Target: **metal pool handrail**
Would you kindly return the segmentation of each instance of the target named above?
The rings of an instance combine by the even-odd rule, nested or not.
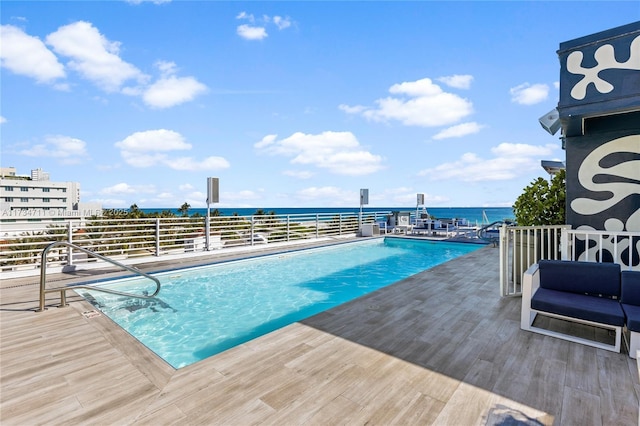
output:
[[[143,272],[133,267],[128,266],[84,248],[68,242],[62,241],[56,241],[47,246],[43,251],[41,257],[40,290],[39,308],[36,312],[41,312],[45,310],[45,293],[60,291],[61,297],[61,302],[60,307],[67,306],[66,299],[66,291],[82,288],[118,295],[135,298],[148,299],[154,298],[160,291],[161,287],[161,283],[157,278]],[[94,286],[81,285],[51,289],[46,289],[46,264],[47,266],[46,256],[49,250],[56,246],[65,246],[70,248],[79,250],[91,256],[112,264],[149,279],[156,283],[156,290],[150,295],[141,295],[102,288]]]

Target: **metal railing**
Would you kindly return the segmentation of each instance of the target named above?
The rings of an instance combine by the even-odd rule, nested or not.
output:
[[[500,228],[500,291],[502,296],[512,296],[521,295],[521,282],[523,273],[532,265],[543,259],[556,260],[568,260],[598,262],[612,262],[620,264],[623,270],[640,270],[640,232],[620,232],[570,229],[570,225],[560,225],[556,226],[534,226],[530,227],[504,226]]]
[[[145,258],[152,258],[188,253],[195,253],[241,246],[250,246],[357,234],[360,225],[359,212],[347,213],[319,213],[286,215],[220,216],[211,216],[210,221],[209,239],[205,234],[205,217],[186,217],[122,219],[87,218],[30,222],[26,221],[17,222],[3,221],[0,225],[0,270],[14,276],[37,275],[40,262],[40,254],[51,242],[62,241],[123,263],[130,263]],[[102,260],[83,251],[74,253],[68,246],[56,246],[47,252],[47,266],[61,269],[75,265],[83,265],[93,267]],[[390,212],[364,212],[361,223],[374,223],[387,217]]]
[[[41,255],[39,307],[38,312],[46,311],[45,304],[46,293],[59,292],[61,300],[60,307],[69,306],[66,302],[66,291],[70,290],[74,290],[82,288],[97,291],[129,297],[147,299],[152,299],[160,292],[161,284],[157,278],[147,274],[135,268],[127,266],[107,257],[92,252],[84,248],[62,241],[58,241],[52,243],[43,250]],[[75,249],[102,260],[149,279],[156,283],[156,290],[151,294],[142,294],[140,295],[96,286],[80,285],[50,289],[46,289],[47,253],[55,246],[65,246],[71,250]]]

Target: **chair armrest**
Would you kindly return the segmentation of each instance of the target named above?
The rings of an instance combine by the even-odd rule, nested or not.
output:
[[[539,265],[536,263],[528,268],[523,274],[522,283],[522,295],[521,318],[521,329],[529,329],[533,320],[531,313],[531,299],[539,287],[540,283]]]

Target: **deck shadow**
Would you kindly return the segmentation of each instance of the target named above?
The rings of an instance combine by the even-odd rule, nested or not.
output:
[[[560,419],[563,412],[562,394],[568,383],[583,381],[600,384],[592,389],[594,399],[602,401],[602,419],[616,419],[617,413],[604,407],[624,405],[628,411],[620,418],[621,424],[638,416],[637,378],[632,377],[632,362],[625,353],[617,354],[520,330],[520,297],[499,297],[499,258],[497,248],[486,247],[320,314],[302,321],[306,325],[392,356],[429,370],[546,413],[552,418]],[[616,387],[611,387],[610,378],[602,376],[597,365],[583,365],[581,356],[598,364],[617,364],[621,370]]]

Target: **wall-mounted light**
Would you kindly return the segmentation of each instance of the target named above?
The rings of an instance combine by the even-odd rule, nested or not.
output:
[[[561,124],[559,117],[559,111],[555,108],[546,114],[539,118],[539,122],[544,129],[551,135],[555,135],[560,128]]]

